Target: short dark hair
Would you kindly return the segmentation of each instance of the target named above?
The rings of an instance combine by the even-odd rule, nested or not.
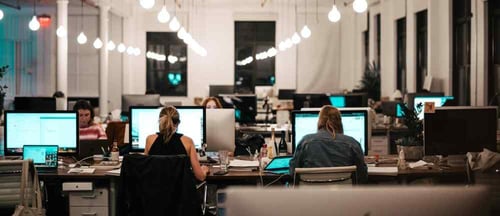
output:
[[[90,115],[91,119],[89,123],[91,123],[93,120],[95,115],[94,112],[92,105],[86,100],[78,100],[73,107],[73,111],[84,110],[88,110],[90,111]]]

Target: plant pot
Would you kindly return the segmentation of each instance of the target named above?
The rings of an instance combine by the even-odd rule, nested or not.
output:
[[[405,156],[405,160],[416,160],[414,161],[421,160],[423,157],[423,146],[405,146],[397,145],[397,149],[398,153],[402,150],[401,149],[403,150]]]

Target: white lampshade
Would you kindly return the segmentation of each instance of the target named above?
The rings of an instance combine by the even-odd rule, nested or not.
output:
[[[102,48],[103,44],[103,42],[98,38],[97,37],[93,43],[93,47],[96,49],[98,49]]]
[[[170,18],[170,14],[168,12],[166,8],[166,6],[163,6],[160,12],[158,13],[157,18],[160,23],[166,23],[168,22]]]
[[[4,16],[4,12],[0,9],[0,20],[2,20]]]
[[[186,32],[184,27],[180,28],[180,29],[177,34],[178,38],[182,40],[186,37],[187,33],[188,32]]]
[[[178,31],[180,27],[181,27],[179,22],[176,17],[173,17],[169,24],[170,29],[173,31]]]
[[[151,9],[155,4],[155,0],[140,0],[140,4],[142,8],[143,7],[145,9]]]
[[[339,11],[336,6],[337,5],[333,5],[332,9],[331,10],[328,15],[328,17],[331,22],[338,22],[340,20],[341,16],[340,12]]]
[[[29,23],[29,26],[30,30],[35,31],[36,31],[40,28],[40,24],[36,16],[37,15],[34,15]]]
[[[77,40],[77,42],[80,44],[85,44],[87,42],[87,38],[83,31],[78,35]]]
[[[362,13],[366,11],[368,7],[367,1],[365,0],[354,0],[353,5],[353,10],[358,13]]]
[[[311,31],[306,24],[302,29],[301,32],[301,36],[304,38],[309,38],[311,35]]]
[[[301,39],[298,33],[296,32],[295,32],[292,37],[291,40],[293,44],[299,44],[301,41]]]
[[[67,32],[65,28],[63,27],[65,26],[59,26],[56,31],[56,35],[59,37],[65,37],[67,34]]]
[[[107,49],[110,51],[114,50],[116,47],[115,43],[111,40],[109,40],[107,44]]]
[[[134,54],[135,49],[133,48],[135,47],[130,46],[126,49],[127,53],[128,54],[130,55]]]
[[[122,43],[120,43],[117,48],[118,52],[122,53],[126,50],[126,46]]]

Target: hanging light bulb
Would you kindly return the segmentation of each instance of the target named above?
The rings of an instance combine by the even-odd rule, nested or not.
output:
[[[301,39],[298,33],[296,32],[295,32],[292,37],[291,40],[293,44],[299,44],[301,41]]]
[[[80,44],[85,44],[87,42],[87,38],[83,31],[78,35],[77,40],[77,42]]]
[[[126,46],[122,43],[120,43],[117,48],[118,52],[122,53],[126,50]]]
[[[4,12],[0,9],[0,20],[2,20],[4,16]]]
[[[29,26],[30,30],[35,31],[36,31],[40,28],[40,24],[38,20],[36,15],[35,14],[29,23]]]
[[[67,32],[65,28],[61,25],[61,26],[58,27],[56,31],[56,35],[59,37],[65,37],[67,34]]]
[[[286,48],[291,48],[293,45],[293,43],[291,39],[289,38],[288,37],[285,41],[285,44]]]
[[[354,0],[353,5],[353,10],[358,13],[362,13],[366,11],[368,6],[367,2],[365,1],[367,0]]]
[[[166,23],[168,22],[170,18],[170,14],[168,12],[166,8],[166,6],[163,6],[160,12],[158,13],[157,18],[160,23]]]
[[[126,49],[127,53],[127,54],[132,55],[134,52],[134,47],[130,46]]]
[[[97,37],[93,43],[93,47],[96,49],[98,49],[102,48],[103,44],[103,42],[98,38]]]
[[[179,22],[176,17],[173,17],[169,24],[170,29],[173,31],[178,31],[180,27],[181,27]]]
[[[116,47],[115,43],[111,40],[109,41],[108,41],[107,45],[107,49],[110,51],[114,50]]]
[[[309,38],[311,35],[311,31],[306,24],[302,29],[301,32],[300,31],[302,37],[305,38]]]
[[[177,33],[178,38],[182,40],[184,39],[187,34],[187,32],[186,32],[184,27],[181,27],[179,31]]]
[[[133,51],[133,55],[138,56],[141,54],[141,50],[139,48],[135,48]]]
[[[331,10],[328,14],[328,19],[332,22],[338,22],[340,20],[341,16],[341,15],[339,11],[336,6],[337,5],[333,5]]]
[[[155,0],[140,0],[140,4],[142,8],[143,7],[145,9],[151,9],[155,4]]]

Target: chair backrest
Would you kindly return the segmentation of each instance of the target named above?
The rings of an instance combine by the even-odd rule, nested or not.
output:
[[[36,193],[40,193],[40,191],[37,174],[31,160],[0,160],[0,209],[14,209],[17,205],[32,206],[38,205],[41,209],[41,198],[39,194],[35,195]],[[23,187],[25,193],[21,193]]]
[[[201,202],[198,194],[196,190],[196,184],[193,172],[191,170],[190,158],[185,155],[172,155],[168,156],[160,155],[156,155],[148,156],[136,154],[124,156],[124,158],[121,169],[121,190],[118,197],[122,200],[118,200],[119,211],[119,215],[201,215]]]
[[[343,166],[339,167],[329,167],[307,168],[295,168],[294,184],[307,185],[334,185],[341,184],[345,185],[347,184],[351,185],[357,183],[356,172],[356,166]]]

